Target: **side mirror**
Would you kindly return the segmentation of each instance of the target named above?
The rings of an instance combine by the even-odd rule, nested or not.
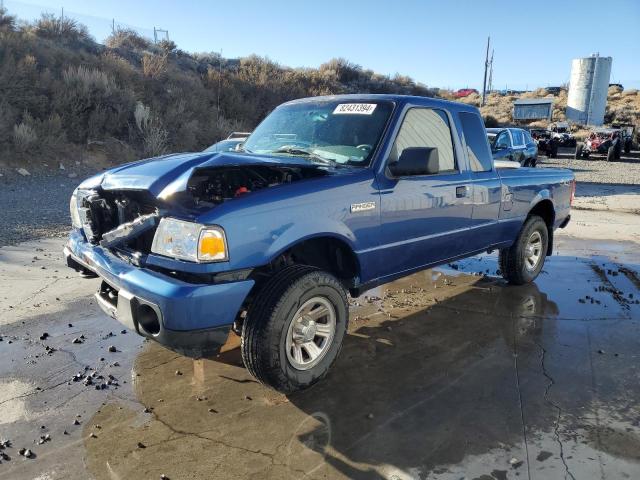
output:
[[[391,163],[388,167],[390,171],[395,177],[420,175],[429,175],[439,173],[439,157],[437,148],[433,147],[410,147],[404,149],[396,162]]]

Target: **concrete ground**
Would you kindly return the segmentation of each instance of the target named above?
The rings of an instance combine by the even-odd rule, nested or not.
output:
[[[326,379],[308,391],[285,397],[258,384],[242,366],[235,336],[216,359],[192,360],[141,339],[100,313],[91,296],[98,281],[81,279],[61,264],[62,238],[49,238],[0,249],[0,443],[0,479],[15,479],[173,479],[464,479],[640,479],[640,215],[615,210],[577,209],[567,230],[558,232],[556,250],[533,285],[509,287],[496,275],[496,254],[469,259],[397,281],[352,301],[350,327],[341,355]],[[31,459],[19,453],[23,447],[32,451]]]

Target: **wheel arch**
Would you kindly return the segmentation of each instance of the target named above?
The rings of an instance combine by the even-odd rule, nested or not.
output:
[[[360,260],[350,239],[334,232],[319,232],[307,235],[285,245],[281,246],[270,254],[268,268],[273,271],[288,265],[298,263],[313,266],[329,272],[338,278],[347,289],[351,289],[359,282],[361,269]]]
[[[547,190],[544,190],[537,198],[537,202],[533,203],[529,211],[528,216],[529,217],[536,215],[542,218],[547,226],[548,234],[548,240],[547,257],[553,254],[553,234],[556,214],[555,213],[555,208]]]

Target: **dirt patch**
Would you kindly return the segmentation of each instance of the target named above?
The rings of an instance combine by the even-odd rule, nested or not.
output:
[[[624,430],[605,426],[601,426],[590,429],[587,437],[590,445],[599,450],[615,457],[627,459],[635,461],[640,461],[640,435],[629,428]]]

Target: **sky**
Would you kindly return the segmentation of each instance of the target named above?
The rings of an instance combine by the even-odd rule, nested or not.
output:
[[[256,54],[290,67],[316,67],[334,57],[341,57],[378,73],[407,75],[430,87],[481,89],[487,37],[491,36],[494,59],[493,75],[494,88],[527,89],[568,83],[572,59],[596,53],[613,57],[611,83],[621,83],[627,88],[640,88],[640,0],[566,0],[522,2],[503,1],[357,0],[245,0],[241,1],[95,0],[35,0],[31,2],[1,0],[10,13],[26,20],[37,18],[42,11],[59,13],[63,7],[65,14],[85,23],[96,40],[102,42],[110,32],[113,19],[117,25],[133,27],[146,36],[153,37],[153,27],[169,30],[169,36],[181,49],[191,52],[222,51],[223,57],[232,58]]]

